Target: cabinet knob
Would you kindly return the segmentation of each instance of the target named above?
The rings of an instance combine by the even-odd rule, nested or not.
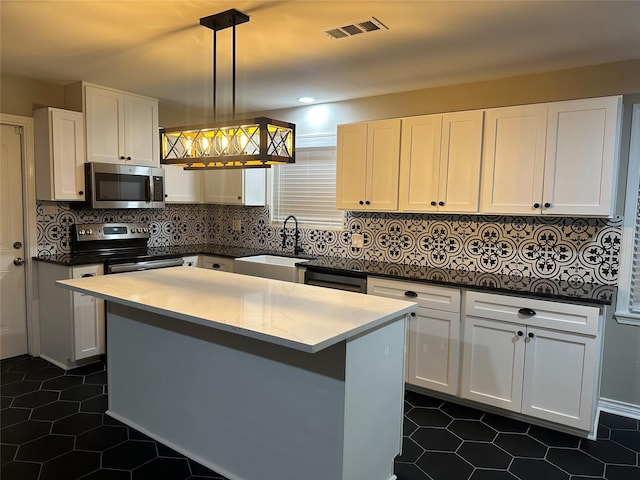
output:
[[[407,291],[403,294],[406,296],[411,298],[415,298],[419,295],[416,292],[412,291]]]
[[[431,201],[430,204],[432,206],[436,206],[437,204],[437,202],[435,201]]]
[[[165,198],[169,198],[167,197],[170,195],[166,194],[164,196]]]
[[[237,196],[237,198],[238,200],[242,200],[242,196]]]
[[[212,267],[213,269],[217,269],[221,268],[221,265],[219,263],[214,263],[213,265],[212,263]]]
[[[370,201],[368,200],[366,200],[365,203],[366,205],[370,205]]]
[[[544,204],[544,208],[549,208],[553,205],[551,203],[547,202],[545,203]]]
[[[360,204],[358,205],[364,205],[364,203],[361,199],[358,203]]]
[[[533,208],[537,209],[540,208],[540,204],[538,203],[534,203],[533,206]]]
[[[536,315],[536,311],[530,308],[520,308],[518,311],[519,314],[526,316],[534,316]]]
[[[410,316],[415,317],[416,315],[416,313],[415,312],[411,312],[410,315]]]
[[[128,156],[127,155],[126,160],[130,161],[131,159],[132,161],[132,157]]]
[[[439,201],[438,204],[440,206],[444,206],[445,204],[445,202],[441,201]]]
[[[529,332],[528,335],[529,338],[534,338],[535,336],[533,332]]]
[[[523,331],[517,331],[517,335],[520,337],[524,336],[523,335]]]
[[[80,195],[84,195],[84,190],[83,192],[82,190],[77,193]]]
[[[120,158],[121,160],[125,160],[125,156],[120,156]]]

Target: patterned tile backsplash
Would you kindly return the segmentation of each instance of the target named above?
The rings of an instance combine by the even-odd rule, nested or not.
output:
[[[301,229],[300,243],[307,254],[437,267],[466,271],[496,273],[520,277],[548,278],[611,285],[617,285],[622,221],[620,217],[609,219],[553,217],[547,218],[500,216],[446,215],[346,212],[344,230]],[[165,246],[207,243],[272,250],[282,250],[282,226],[270,224],[268,207],[252,207],[209,205],[168,205],[163,209],[103,210],[71,210],[68,203],[37,202],[38,251],[40,256],[70,252],[69,226],[76,223],[121,222],[143,222],[149,224],[152,232],[149,246]],[[351,248],[351,235],[355,233],[364,234],[364,249]],[[293,236],[289,234],[286,251],[293,251]],[[233,220],[240,220],[241,231],[232,230]]]

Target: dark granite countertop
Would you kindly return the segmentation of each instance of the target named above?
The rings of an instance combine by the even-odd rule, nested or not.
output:
[[[559,300],[601,305],[611,305],[617,288],[613,286],[527,277],[518,277],[492,273],[481,273],[448,269],[389,263],[334,257],[308,257],[308,260],[302,260],[297,265],[313,268],[314,270],[334,273],[355,272],[400,280],[413,281],[437,285],[450,286],[551,300]],[[141,259],[158,259],[192,255],[207,255],[234,258],[264,254],[292,256],[290,253],[212,244],[161,247],[148,247],[146,256]],[[59,254],[47,256],[34,257],[35,260],[67,266],[104,262],[104,257],[85,255]]]
[[[193,255],[207,255],[223,257],[234,258],[265,254],[269,254],[283,256],[293,256],[292,254],[280,251],[272,251],[261,249],[257,249],[211,244],[196,244],[190,245],[159,247],[147,247],[146,253],[136,254],[136,260],[142,260],[159,259]],[[44,255],[33,257],[34,260],[66,266],[76,266],[102,262],[106,260],[106,257],[84,253],[79,254],[65,253],[64,254]],[[306,257],[298,255],[296,258]],[[310,259],[315,257],[307,256]]]
[[[419,282],[437,285],[458,287],[476,290],[552,300],[560,300],[600,305],[611,305],[617,287],[612,286],[579,282],[573,283],[557,280],[526,277],[515,277],[492,273],[483,273],[428,267],[342,258],[321,257],[299,264],[315,270],[334,273],[347,272],[356,272],[393,279]]]

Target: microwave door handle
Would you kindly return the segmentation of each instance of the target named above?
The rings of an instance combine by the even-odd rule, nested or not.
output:
[[[151,185],[150,178],[147,176],[145,179],[145,194],[146,196],[145,201],[148,203],[152,202],[151,201]]]

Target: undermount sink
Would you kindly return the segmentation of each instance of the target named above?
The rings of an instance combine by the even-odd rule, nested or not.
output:
[[[236,258],[234,262],[234,272],[237,273],[261,277],[292,282],[297,282],[297,272],[295,264],[305,260],[300,258],[288,257],[273,255],[258,255],[255,256]]]

